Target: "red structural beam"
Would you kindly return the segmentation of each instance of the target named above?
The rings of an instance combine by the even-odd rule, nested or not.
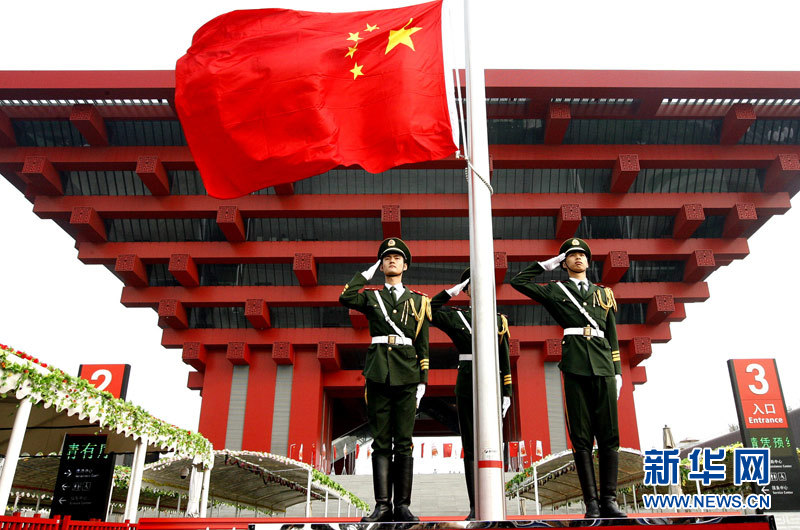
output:
[[[340,348],[366,348],[371,338],[367,329],[356,330],[352,328],[272,328],[260,330],[247,328],[245,329],[165,329],[162,336],[162,345],[168,348],[182,348],[185,342],[199,342],[207,347],[226,348],[230,342],[242,342],[257,347],[271,346],[276,342],[290,342],[294,347],[312,348],[316,349],[319,342],[332,341]],[[666,342],[670,340],[669,323],[665,322],[656,325],[636,324],[618,325],[619,341],[626,342],[641,336],[649,337],[654,342]],[[558,326],[512,326],[513,337],[519,340],[522,346],[539,345],[549,339],[563,336],[563,329]],[[432,347],[443,348],[452,345],[452,341],[440,330],[432,328],[430,332],[430,343]]]
[[[495,169],[510,168],[612,168],[621,154],[637,155],[641,169],[657,168],[765,168],[780,155],[800,155],[800,145],[490,145],[489,149]],[[26,156],[44,156],[59,170],[134,170],[139,156],[157,156],[167,170],[195,170],[196,166],[187,146],[126,146],[120,147],[9,147],[0,149],[0,171],[21,171]],[[440,169],[451,168],[462,169],[466,163],[451,156],[445,159],[406,165],[400,167]]]
[[[363,217],[381,218],[383,206],[388,203],[398,206],[404,217],[468,217],[468,202],[466,196],[447,194],[386,194],[340,195],[314,194],[285,197],[254,195],[224,201],[206,196],[131,196],[122,201],[112,196],[37,196],[34,203],[34,212],[43,219],[67,219],[73,208],[90,205],[105,219],[136,218],[215,218],[221,206],[235,206],[244,218]],[[579,202],[580,216],[655,215],[676,215],[686,204],[700,204],[707,215],[727,215],[734,206],[744,203],[753,204],[760,218],[785,213],[791,207],[788,193],[782,191],[773,193],[650,193],[622,194],[595,193],[579,194],[495,194],[492,199],[492,215],[501,217],[512,216],[555,216],[560,214],[564,207]]]
[[[296,253],[310,253],[318,263],[370,263],[374,261],[375,241],[297,242],[172,242],[78,243],[78,259],[87,264],[113,264],[120,254],[136,254],[146,263],[167,263],[172,254],[188,254],[198,263],[292,263]],[[743,238],[727,239],[690,238],[684,240],[662,239],[597,239],[592,241],[593,255],[599,259],[612,251],[627,251],[630,260],[685,260],[698,250],[711,250],[717,260],[743,259],[749,253],[747,240]],[[428,240],[424,241],[407,241],[413,251],[415,262],[465,262],[469,260],[469,242],[465,240]],[[509,261],[540,261],[558,254],[559,240],[496,240],[495,251],[505,252]]]
[[[177,299],[189,307],[242,306],[247,300],[256,299],[266,300],[271,307],[289,306],[306,307],[333,307],[339,305],[338,299],[342,289],[339,284],[311,287],[285,286],[204,286],[192,288],[178,287],[123,287],[121,303],[127,307],[156,307],[161,299]],[[613,289],[616,299],[622,303],[644,303],[659,295],[671,295],[675,301],[688,303],[705,301],[710,296],[706,282],[689,283],[681,282],[646,282],[644,283],[627,283],[605,284]],[[497,303],[503,305],[512,305],[532,303],[530,299],[517,291],[507,284],[497,285]],[[413,288],[431,296],[452,285],[424,285],[408,284]],[[460,295],[449,304],[459,306],[468,305],[469,299],[464,295]]]

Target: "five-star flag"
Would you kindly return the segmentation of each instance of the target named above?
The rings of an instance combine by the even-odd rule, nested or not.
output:
[[[188,51],[176,64],[176,107],[190,148],[209,195],[220,198],[234,198],[263,188],[306,178],[340,166],[358,165],[374,174],[402,164],[441,159],[456,151],[448,102],[442,53],[441,16],[442,0],[395,9],[346,13],[317,13],[278,9],[234,11],[213,19],[198,30]]]

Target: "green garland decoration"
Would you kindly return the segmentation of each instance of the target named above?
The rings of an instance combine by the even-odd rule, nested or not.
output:
[[[138,438],[147,437],[149,443],[202,463],[205,469],[213,465],[213,448],[210,442],[200,434],[185,430],[156,418],[137,405],[115,398],[108,392],[100,391],[85,379],[72,376],[33,357],[0,343],[0,388],[5,398],[6,393],[13,392],[20,398],[29,396],[35,406],[51,407],[58,411],[66,411],[70,415],[77,415],[82,418],[88,418],[100,428],[120,433],[126,432]]]

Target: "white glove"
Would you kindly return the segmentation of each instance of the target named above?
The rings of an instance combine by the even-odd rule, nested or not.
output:
[[[511,398],[507,396],[503,396],[502,399],[502,417],[504,418],[511,404]]]
[[[421,400],[425,393],[426,388],[426,384],[422,383],[417,384],[416,399],[416,407],[419,408],[419,407]]]
[[[454,297],[461,293],[468,283],[469,283],[470,279],[469,278],[463,282],[456,285],[446,290],[447,294],[451,297]]]
[[[615,375],[617,390],[617,399],[618,401],[620,396],[622,385],[622,377],[619,373]]]
[[[381,260],[378,260],[374,265],[365,271],[361,272],[361,273],[367,281],[371,280],[381,263]]]
[[[565,253],[562,253],[557,256],[549,259],[545,261],[539,263],[544,269],[546,271],[550,271],[554,270],[559,267],[561,263],[565,258]]]

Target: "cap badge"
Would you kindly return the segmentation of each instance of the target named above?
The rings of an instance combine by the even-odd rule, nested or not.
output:
[[[577,239],[573,239],[571,243],[573,245],[579,245],[580,243]]]
[[[387,243],[387,246],[392,247],[396,245],[395,240],[393,239],[389,239]]]

